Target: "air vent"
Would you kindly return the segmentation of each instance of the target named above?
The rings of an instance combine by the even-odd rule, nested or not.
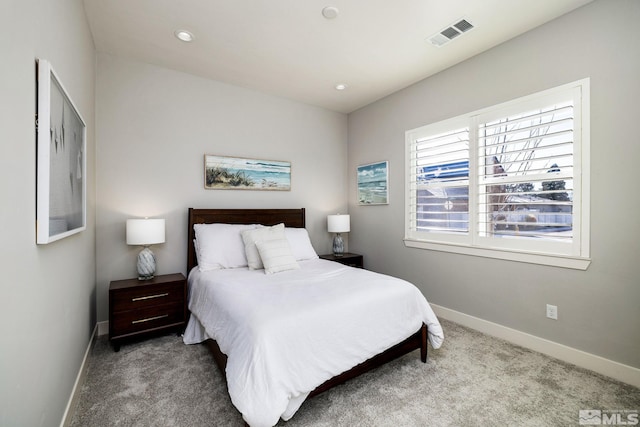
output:
[[[462,34],[462,33],[458,31],[452,27],[449,27],[439,33],[441,34],[447,38],[450,39],[452,39]]]
[[[440,47],[457,37],[465,33],[474,28],[474,27],[467,19],[462,19],[457,22],[444,29],[438,33],[432,36],[428,39],[430,43],[438,47]]]
[[[465,21],[464,19],[453,25],[455,28],[464,33],[465,32],[470,30],[474,28],[473,25],[466,20]]]

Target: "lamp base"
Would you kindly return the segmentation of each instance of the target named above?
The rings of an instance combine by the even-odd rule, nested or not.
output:
[[[156,269],[156,261],[155,256],[151,250],[147,247],[144,247],[140,252],[138,256],[137,263],[138,280],[148,280],[153,279]]]
[[[344,252],[344,247],[343,240],[340,233],[336,233],[333,240],[333,252],[334,256],[339,257],[343,256]]]

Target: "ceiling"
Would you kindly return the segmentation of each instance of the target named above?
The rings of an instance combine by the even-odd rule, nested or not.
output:
[[[86,12],[97,50],[290,99],[344,113],[349,113],[553,19],[587,3],[592,0],[255,0],[84,0]],[[429,42],[430,37],[462,19],[468,21],[476,27],[438,48]],[[195,37],[191,43],[180,42],[173,34],[178,29],[189,30]],[[333,19],[323,18],[322,9],[327,6],[337,7],[339,14]],[[348,87],[341,91],[334,89],[339,82]]]

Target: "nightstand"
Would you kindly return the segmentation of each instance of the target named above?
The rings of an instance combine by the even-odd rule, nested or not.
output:
[[[363,268],[363,256],[358,254],[345,252],[342,256],[336,256],[333,254],[320,255],[319,258],[332,261],[338,262],[342,264],[350,266],[359,268]]]
[[[141,281],[136,278],[124,280],[111,281],[109,291],[109,338],[115,351],[119,351],[121,342],[131,338],[147,335],[157,332],[165,332],[172,329],[180,333],[186,325],[187,317],[187,287],[185,277],[181,274],[159,275],[149,280]]]

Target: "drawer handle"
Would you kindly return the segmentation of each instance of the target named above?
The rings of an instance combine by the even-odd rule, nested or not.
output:
[[[157,316],[143,319],[137,320],[131,322],[132,324],[136,324],[140,323],[147,322],[164,318],[168,317],[168,314],[164,314],[166,315]]]
[[[160,294],[152,295],[142,297],[132,298],[132,302],[133,302],[150,299],[164,297],[169,295],[169,293],[164,293]]]

